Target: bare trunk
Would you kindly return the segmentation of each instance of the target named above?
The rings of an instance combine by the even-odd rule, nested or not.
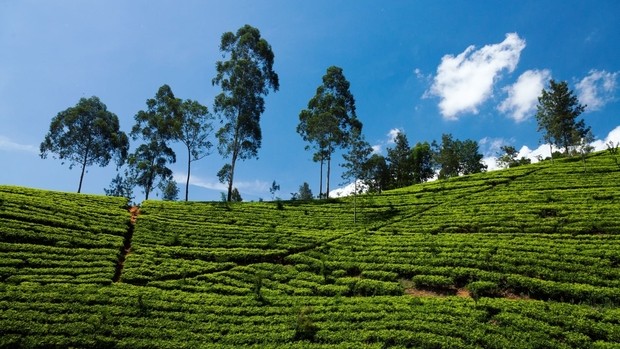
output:
[[[321,158],[320,163],[320,185],[319,194],[319,198],[320,200],[323,196],[322,190],[323,188],[323,166],[324,162],[323,158]]]
[[[328,198],[329,198],[330,186],[330,182],[331,158],[331,154],[329,154],[327,160],[327,181],[325,197]]]
[[[191,162],[191,153],[189,147],[188,148],[188,155],[187,170],[187,174],[185,190],[185,199],[186,203],[188,201],[189,183],[190,178]]]
[[[549,143],[550,149],[550,155],[552,162],[553,163],[554,163],[553,154],[552,145],[553,144]]]
[[[81,191],[81,190],[83,179],[85,172],[86,165],[88,157],[88,150],[86,150],[83,160],[82,165],[81,175],[80,178],[79,185],[77,193],[80,193]]]
[[[237,155],[233,153],[233,157],[231,163],[231,167],[229,175],[228,190],[227,201],[230,202],[232,201],[232,197],[233,181],[234,173],[236,162]]]
[[[357,179],[355,179],[354,186],[354,224],[356,224],[356,218],[357,210],[356,212],[357,206]]]

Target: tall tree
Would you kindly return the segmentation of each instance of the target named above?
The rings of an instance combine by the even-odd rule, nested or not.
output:
[[[216,133],[219,143],[218,150],[224,158],[230,157],[230,163],[225,171],[226,175],[224,179],[228,184],[227,200],[232,201],[234,173],[237,160],[243,160],[256,157],[262,141],[262,135],[260,125],[260,117],[265,109],[265,103],[263,97],[268,94],[270,89],[276,91],[280,88],[278,76],[273,69],[274,57],[271,47],[267,41],[261,37],[259,30],[249,25],[245,25],[235,33],[229,32],[224,33],[221,38],[220,50],[228,60],[216,62],[217,75],[212,81],[212,85],[219,85],[223,91],[215,97],[214,110],[218,114],[223,125]]]
[[[459,175],[460,166],[459,157],[459,140],[454,140],[451,134],[442,134],[442,140],[441,144],[437,144],[434,140],[432,145],[434,149],[435,161],[436,164],[439,168],[439,179],[444,179],[457,176]]]
[[[368,186],[368,190],[371,192],[381,193],[383,190],[387,189],[390,183],[390,173],[388,165],[385,157],[380,154],[372,154],[365,164],[364,167],[365,174],[364,176],[365,180],[365,184]]]
[[[392,181],[391,186],[394,188],[401,188],[413,184],[413,169],[411,155],[411,150],[405,133],[400,131],[399,131],[394,139],[394,148],[387,148],[387,160],[389,163],[389,167]]]
[[[464,141],[457,141],[458,146],[459,164],[459,173],[465,175],[483,172],[487,170],[487,165],[482,162],[483,156],[479,151],[479,147],[477,142],[469,139]]]
[[[411,163],[413,179],[413,183],[420,183],[425,182],[432,178],[435,174],[434,167],[433,154],[431,146],[427,141],[422,143],[418,142],[411,150]]]
[[[590,128],[586,126],[584,120],[576,120],[586,107],[580,104],[576,95],[568,87],[567,83],[564,81],[557,83],[553,80],[550,80],[549,90],[543,89],[541,95],[538,99],[536,118],[538,122],[538,131],[543,131],[543,140],[551,145],[556,145],[559,149],[564,148],[565,154],[568,155],[570,146],[577,146],[582,138],[586,136]]]
[[[174,122],[174,139],[184,144],[187,150],[188,155],[187,162],[187,175],[185,187],[185,201],[188,201],[189,183],[191,171],[191,163],[199,160],[209,155],[212,144],[209,138],[213,130],[212,121],[213,117],[209,112],[207,107],[200,104],[199,102],[187,99],[180,104],[180,112],[175,115]]]
[[[169,85],[164,85],[159,88],[155,98],[146,100],[147,111],[140,110],[135,116],[136,124],[132,127],[131,135],[134,140],[141,138],[144,143],[137,147],[134,153],[129,156],[128,162],[132,178],[136,184],[144,188],[145,198],[147,201],[150,193],[155,187],[157,181],[164,182],[172,177],[172,172],[166,165],[176,162],[176,155],[168,144],[175,136],[175,120],[180,120],[180,101],[175,97]]]
[[[342,178],[346,180],[353,180],[354,186],[354,223],[356,223],[357,217],[357,206],[358,182],[364,179],[365,175],[365,168],[364,166],[367,162],[369,157],[372,152],[372,148],[361,133],[361,121],[358,126],[352,128],[350,133],[348,142],[349,146],[348,151],[343,156],[345,162],[342,166],[347,170],[342,174]]]
[[[323,83],[317,88],[315,96],[310,99],[307,109],[302,110],[299,116],[300,122],[297,127],[297,131],[305,141],[309,142],[316,151],[313,157],[314,161],[321,161],[321,183],[320,194],[322,194],[322,169],[323,161],[327,161],[327,179],[326,196],[329,196],[331,164],[332,154],[339,148],[346,148],[350,139],[349,134],[353,128],[361,128],[361,124],[356,116],[355,100],[349,89],[351,85],[346,79],[341,68],[331,65],[322,79]]]
[[[80,193],[86,166],[97,165],[103,167],[108,165],[111,159],[115,157],[119,167],[127,156],[129,145],[128,136],[120,130],[118,117],[107,109],[106,105],[100,101],[98,97],[94,96],[87,99],[82,97],[75,106],[60,112],[52,119],[49,130],[40,146],[40,155],[44,160],[50,152],[56,154],[60,160],[68,161],[70,170],[78,164],[81,168],[81,173],[77,192]]]

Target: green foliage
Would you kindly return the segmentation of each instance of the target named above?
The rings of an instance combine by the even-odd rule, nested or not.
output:
[[[314,197],[310,188],[309,183],[305,182],[301,185],[300,185],[297,197],[298,200],[303,201],[308,201],[313,200]]]
[[[454,140],[451,134],[443,134],[441,144],[437,144],[434,140],[433,145],[435,157],[435,162],[439,169],[439,179],[445,179],[458,176],[483,172],[486,170],[486,165],[482,163],[483,155],[479,153],[477,141],[469,140],[462,141],[458,140]]]
[[[173,123],[173,139],[184,144],[187,150],[188,155],[187,162],[187,173],[185,191],[185,201],[188,201],[189,189],[189,183],[191,171],[191,163],[199,160],[210,154],[212,144],[209,139],[213,131],[213,116],[209,112],[207,107],[200,104],[199,102],[187,99],[186,101],[177,100],[178,106],[180,110],[175,115]]]
[[[297,127],[297,131],[305,141],[310,143],[309,147],[315,150],[313,160],[321,162],[321,181],[320,196],[323,194],[322,189],[323,163],[327,161],[327,180],[326,197],[330,193],[330,175],[331,157],[336,149],[348,147],[351,139],[351,132],[354,128],[361,132],[362,124],[357,118],[354,98],[349,89],[351,85],[344,76],[342,68],[331,66],[323,77],[321,85],[317,88],[316,93],[309,101],[307,109],[302,110],[299,115],[300,122]]]
[[[518,159],[518,151],[512,146],[504,145],[500,147],[501,151],[497,155],[497,159],[496,161],[498,166],[502,168],[511,168],[530,164],[531,162],[530,158],[521,157],[521,159]]]
[[[262,141],[262,135],[260,125],[260,117],[265,109],[263,96],[267,95],[270,89],[277,91],[279,87],[279,79],[277,74],[273,71],[274,57],[271,47],[267,41],[261,37],[259,29],[246,24],[235,33],[229,32],[224,33],[221,38],[220,50],[228,60],[216,62],[216,69],[217,73],[211,84],[221,86],[222,92],[215,97],[214,107],[215,113],[219,115],[220,121],[223,125],[216,133],[219,143],[218,148],[219,152],[223,157],[231,159],[227,180],[228,184],[227,200],[232,202],[233,183],[235,168],[237,160],[244,160],[256,157]]]
[[[169,179],[165,181],[160,183],[160,189],[162,193],[162,200],[167,201],[174,201],[178,200],[179,189],[177,183],[173,179]]]
[[[130,178],[125,177],[118,173],[117,173],[116,177],[112,180],[109,187],[104,189],[104,193],[108,196],[123,197],[127,199],[128,205],[134,197],[133,194],[133,188],[134,186]]]
[[[569,155],[569,148],[578,144],[582,138],[586,137],[590,127],[586,126],[584,120],[576,120],[580,115],[585,110],[586,106],[579,104],[577,97],[568,87],[568,85],[565,81],[557,82],[552,79],[549,83],[549,89],[543,89],[542,94],[538,98],[536,118],[538,122],[538,131],[544,131],[543,140],[547,143],[552,144],[559,148],[564,148],[565,155]]]
[[[87,99],[82,97],[77,104],[57,114],[52,120],[49,130],[40,146],[40,155],[44,160],[49,153],[56,154],[60,160],[70,162],[69,169],[78,164],[81,168],[81,174],[77,193],[80,193],[86,166],[98,165],[102,167],[107,166],[112,158],[116,158],[117,166],[122,165],[126,159],[129,146],[127,135],[120,130],[118,117],[107,110],[107,106],[100,101],[98,97],[94,96]]]
[[[0,329],[0,347],[202,347],[206,346],[239,347],[502,347],[612,347],[620,341],[618,325],[620,291],[620,224],[611,212],[617,212],[620,193],[618,170],[607,151],[588,155],[588,176],[583,176],[580,158],[560,160],[425,183],[370,196],[360,196],[369,225],[365,230],[352,225],[349,210],[353,198],[290,203],[285,210],[275,210],[273,203],[230,204],[224,194],[224,203],[144,201],[129,240],[129,216],[122,198],[88,196],[0,186]],[[131,246],[119,271],[119,251]],[[116,271],[120,282],[111,282]]]
[[[175,123],[179,112],[180,101],[176,98],[168,85],[163,85],[158,90],[154,98],[146,101],[147,111],[142,110],[137,113],[134,118],[136,122],[131,131],[131,135],[134,140],[140,139],[144,142],[137,147],[134,153],[130,154],[128,159],[129,171],[132,182],[143,188],[147,201],[152,190],[160,183],[171,179],[172,173],[167,164],[176,162],[176,155],[169,145],[176,135]]]
[[[477,281],[469,283],[466,287],[469,292],[470,292],[471,296],[476,302],[482,297],[499,297],[501,294],[500,289],[496,283],[491,281]]]
[[[301,340],[314,341],[318,328],[311,318],[311,315],[313,311],[311,307],[303,307],[298,311],[294,328],[295,332],[295,340]]]

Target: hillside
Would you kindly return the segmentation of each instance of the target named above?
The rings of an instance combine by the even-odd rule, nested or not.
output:
[[[375,195],[313,202],[272,202],[227,204],[218,202],[144,202],[133,219],[122,199],[0,186],[0,347],[209,348],[267,347],[370,348],[398,347],[455,348],[620,348],[620,170],[617,155],[601,152],[590,155],[585,166],[580,159],[567,159],[423,184]]]

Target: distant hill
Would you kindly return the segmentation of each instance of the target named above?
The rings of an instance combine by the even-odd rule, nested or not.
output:
[[[354,347],[489,348],[620,348],[620,156],[601,151],[586,158],[570,158],[417,185],[380,194],[307,202],[294,201],[247,203],[146,201],[131,212],[122,198],[63,193],[0,185],[0,347],[202,348],[275,347],[350,348]]]

